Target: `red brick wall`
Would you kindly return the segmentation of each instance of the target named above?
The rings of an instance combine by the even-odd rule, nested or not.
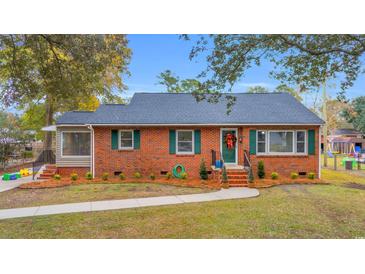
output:
[[[319,127],[291,126],[276,126],[266,127],[262,126],[262,127],[243,128],[244,143],[244,147],[249,147],[249,129],[265,130],[276,129],[274,130],[286,129],[290,130],[301,129],[307,129],[305,130],[314,129],[315,131],[315,155],[295,156],[276,156],[250,155],[250,157],[255,177],[256,178],[258,161],[262,160],[264,162],[266,177],[269,178],[272,172],[278,172],[280,177],[281,176],[289,177],[291,172],[299,172],[303,171],[308,173],[311,172],[315,172],[318,178],[319,166],[319,149],[318,145],[319,135]]]
[[[220,133],[220,128],[201,128],[201,154],[191,155],[177,155],[169,154],[169,130],[172,127],[148,128],[140,128],[140,149],[128,151],[122,150],[111,150],[111,129],[122,129],[117,127],[110,128],[102,127],[94,127],[95,139],[95,172],[96,176],[100,176],[103,172],[107,172],[112,175],[116,171],[122,171],[128,176],[132,176],[135,171],[141,172],[143,176],[147,176],[152,172],[158,176],[162,170],[171,172],[173,167],[177,164],[181,164],[185,166],[189,178],[199,178],[199,167],[201,159],[204,158],[208,168],[210,168],[211,162],[211,149],[219,151]]]
[[[158,176],[161,171],[171,171],[174,165],[179,164],[184,165],[190,178],[198,178],[200,161],[204,158],[209,171],[211,163],[211,149],[217,151],[217,158],[219,158],[220,144],[220,127],[207,127],[201,128],[201,154],[193,155],[175,155],[169,154],[169,130],[172,127],[153,127],[149,128],[145,127],[140,127],[141,140],[140,149],[128,151],[111,149],[111,129],[120,129],[123,127],[94,127],[95,139],[95,170],[96,176],[100,176],[104,172],[108,172],[111,176],[116,171],[122,171],[128,176],[132,176],[135,171],[141,172],[143,176],[147,176],[152,172]],[[269,127],[238,127],[238,164],[243,165],[243,149],[249,150],[249,129],[315,129],[316,135],[315,155],[299,156],[264,156],[250,155],[255,177],[257,172],[257,163],[260,159],[264,161],[266,173],[268,177],[274,171],[283,176],[289,176],[291,172],[297,172],[301,171],[318,173],[318,145],[319,127],[291,126],[273,126]],[[79,168],[58,168],[61,175],[70,173],[74,170],[80,174],[85,174],[89,168]],[[177,129],[185,129],[183,128],[174,128]]]
[[[62,176],[68,176],[72,173],[75,172],[77,173],[79,177],[84,177],[87,172],[90,171],[90,168],[86,167],[58,167],[56,172]]]

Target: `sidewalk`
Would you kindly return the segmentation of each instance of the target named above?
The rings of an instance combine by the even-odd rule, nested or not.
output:
[[[0,219],[6,219],[22,217],[27,217],[47,215],[68,213],[89,212],[133,208],[138,208],[142,207],[181,204],[200,202],[224,200],[246,198],[255,197],[259,195],[259,190],[243,187],[235,188],[223,189],[219,191],[207,193],[183,195],[167,196],[142,198],[102,201],[75,203],[53,205],[33,207],[23,208],[6,209],[0,210]]]

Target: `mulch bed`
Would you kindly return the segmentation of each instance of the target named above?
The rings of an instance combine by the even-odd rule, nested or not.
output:
[[[270,179],[263,179],[255,180],[252,184],[248,184],[250,188],[268,188],[273,186],[282,185],[303,184],[329,184],[319,179],[307,179],[303,178],[297,179],[284,178],[280,178],[276,180]]]
[[[68,177],[63,179],[59,180],[52,179],[44,181],[36,181],[23,184],[18,187],[24,189],[35,189],[50,188],[63,187],[72,185],[93,184],[119,184],[142,183],[150,183],[172,185],[176,186],[191,187],[203,188],[216,189],[220,189],[221,185],[215,181],[211,180],[189,179],[184,180],[178,179],[171,179],[167,180],[166,178],[157,178],[154,180],[146,179],[140,178],[142,179],[129,179],[121,180],[118,178],[111,178],[106,181],[101,180],[100,178],[96,178],[91,180],[87,180],[83,178],[81,178],[75,181],[71,181]]]

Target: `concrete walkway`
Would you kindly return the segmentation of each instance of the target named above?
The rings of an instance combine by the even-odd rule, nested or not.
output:
[[[46,166],[42,166],[36,175],[34,180],[32,175],[24,177],[14,180],[4,181],[1,179],[2,177],[2,175],[0,176],[0,192],[2,192],[10,190],[16,188],[20,185],[26,183],[34,181],[38,180],[40,179],[37,179],[42,172],[45,167]]]
[[[140,198],[117,200],[97,201],[93,202],[73,203],[53,205],[33,207],[23,208],[6,209],[0,210],[0,219],[6,219],[22,217],[27,217],[47,215],[69,213],[97,211],[122,209],[131,208],[136,208],[152,206],[170,205],[179,204],[200,202],[224,200],[246,198],[255,197],[259,195],[258,189],[252,189],[244,187],[239,188],[234,188],[224,189],[214,192],[197,194],[166,196],[156,197]]]
[[[15,188],[22,184],[34,181],[31,175],[29,176],[20,178],[16,180],[4,181],[2,179],[1,180],[2,176],[0,176],[0,193],[1,192],[7,191]]]

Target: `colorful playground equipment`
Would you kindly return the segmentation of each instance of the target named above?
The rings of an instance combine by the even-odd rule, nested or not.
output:
[[[15,180],[19,178],[28,176],[32,174],[32,169],[30,168],[23,168],[25,169],[21,169],[19,172],[13,173],[7,173],[3,174],[2,180],[4,181]]]

